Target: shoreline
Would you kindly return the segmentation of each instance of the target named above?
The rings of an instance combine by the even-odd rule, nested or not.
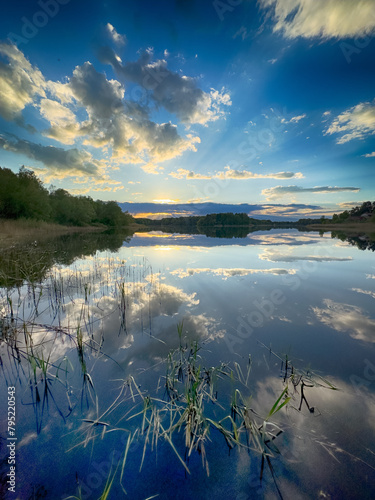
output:
[[[0,219],[0,249],[3,250],[15,244],[25,244],[36,239],[45,238],[67,234],[98,232],[102,232],[113,229],[120,231],[124,230],[132,232],[145,232],[159,230],[164,231],[167,229],[172,232],[176,229],[173,225],[169,226],[156,227],[148,226],[143,224],[133,223],[128,226],[118,228],[114,228],[100,224],[88,226],[68,226],[42,221],[23,219],[14,220],[8,219]],[[350,234],[358,234],[363,233],[368,234],[375,233],[375,224],[371,222],[364,223],[340,224],[314,224],[303,226],[290,224],[290,227],[294,227],[300,230],[330,232],[334,231],[339,232],[344,232]],[[244,225],[232,226],[206,226],[201,229],[207,229],[210,227],[217,229],[228,228],[241,228],[248,227],[252,230],[256,229],[261,230],[265,230],[279,227],[276,222],[275,226],[264,224],[246,226]]]
[[[366,223],[338,224],[314,224],[306,226],[309,230],[330,231],[340,231],[350,233],[375,233],[375,224],[371,222],[364,222]]]
[[[0,249],[4,250],[16,244],[25,244],[36,239],[41,239],[68,234],[80,233],[103,232],[112,228],[101,224],[93,226],[68,226],[42,221],[22,219],[15,220],[5,219],[0,219]],[[118,228],[118,230],[134,230],[140,225],[132,224],[123,228]]]

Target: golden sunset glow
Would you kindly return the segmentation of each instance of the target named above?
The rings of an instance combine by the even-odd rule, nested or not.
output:
[[[154,203],[167,204],[172,204],[177,203],[181,200],[163,199],[154,199],[153,201]]]

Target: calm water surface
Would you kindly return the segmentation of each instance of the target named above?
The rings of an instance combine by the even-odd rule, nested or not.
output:
[[[8,386],[16,386],[16,494],[7,494],[8,455],[5,403],[1,405],[1,465],[3,498],[36,498],[61,499],[76,494],[80,485],[82,498],[97,499],[103,492],[111,467],[114,473],[136,419],[126,420],[136,403],[130,399],[111,407],[131,374],[143,390],[163,397],[166,358],[180,343],[176,325],[182,325],[182,339],[186,346],[195,340],[201,345],[199,363],[206,367],[237,362],[244,373],[251,355],[251,372],[244,393],[251,408],[265,419],[293,372],[313,381],[305,384],[301,401],[301,384],[289,382],[290,402],[271,419],[283,430],[274,440],[276,448],[271,456],[272,472],[266,462],[260,483],[261,456],[236,447],[230,453],[223,437],[212,429],[206,451],[210,472],[208,477],[198,453],[189,457],[189,476],[166,440],[147,450],[139,473],[146,435],[135,438],[130,447],[122,481],[127,497],[119,484],[121,464],[108,497],[144,500],[155,495],[161,499],[216,499],[281,498],[375,498],[375,264],[374,253],[316,233],[300,233],[292,229],[252,233],[246,238],[211,238],[201,235],[139,233],[130,238],[116,251],[90,249],[87,256],[40,267],[40,257],[32,265],[40,268],[41,283],[20,285],[1,289],[2,332],[1,353],[1,392],[4,403]],[[217,388],[230,409],[232,382],[223,380]],[[176,448],[184,457],[184,439],[181,432],[172,437]],[[212,405],[211,414],[219,418],[221,410]],[[82,334],[83,350],[76,349]],[[106,424],[89,425],[98,418]]]

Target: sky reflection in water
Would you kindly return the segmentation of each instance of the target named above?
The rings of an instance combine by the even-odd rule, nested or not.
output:
[[[221,361],[236,361],[244,365],[250,353],[254,362],[250,382],[253,396],[252,408],[266,414],[283,389],[279,360],[265,346],[283,358],[286,354],[298,369],[311,369],[341,390],[335,391],[319,388],[305,389],[305,395],[313,414],[304,403],[300,412],[290,407],[278,422],[287,431],[279,441],[281,457],[275,464],[279,486],[285,498],[371,498],[374,494],[375,399],[374,344],[375,339],[374,288],[375,263],[373,254],[329,237],[288,230],[252,234],[246,239],[224,240],[191,235],[137,234],[116,253],[98,252],[67,267],[60,265],[51,270],[51,276],[60,284],[64,305],[55,316],[53,325],[76,329],[78,324],[93,323],[85,337],[101,347],[106,356],[100,358],[87,352],[87,367],[94,381],[100,405],[106,408],[115,398],[120,384],[114,381],[133,374],[144,387],[156,385],[164,370],[162,362],[170,349],[178,347],[177,323],[182,322],[186,341],[197,340],[203,344],[202,357],[208,367]],[[35,422],[26,386],[19,389],[18,429],[19,443],[19,471],[28,471],[29,485],[46,484],[52,498],[61,498],[62,493],[73,494],[75,470],[86,480],[89,498],[97,498],[102,491],[87,484],[93,462],[102,463],[119,442],[110,437],[95,444],[95,451],[78,448],[65,454],[65,450],[78,443],[77,433],[82,419],[95,414],[93,408],[86,410],[80,403],[80,371],[76,352],[71,342],[40,327],[32,332],[34,345],[54,337],[50,360],[56,365],[67,356],[75,370],[71,384],[72,412],[64,423],[51,402],[39,436],[35,431]],[[214,451],[217,438],[214,434],[209,457],[211,476],[207,479],[197,460],[191,464],[196,478],[186,477],[168,448],[160,448],[157,465],[153,455],[146,459],[146,470],[138,476],[139,459],[130,462],[127,484],[132,499],[159,493],[161,498],[202,498],[225,498],[227,488],[230,498],[244,499],[252,497],[277,498],[271,477],[266,476],[261,489],[258,482],[259,460],[251,460],[247,454],[235,452],[228,459],[224,446],[221,453]],[[27,318],[31,292],[23,288],[20,292],[18,314]],[[50,322],[48,305],[50,289],[40,301],[38,324]],[[64,391],[56,390],[56,403],[66,409]],[[126,305],[126,314],[121,314],[118,305],[121,292]],[[86,284],[88,297],[78,297],[76,290]],[[38,462],[39,468],[29,469],[29,462]],[[140,446],[133,451],[136,458],[143,451]],[[56,457],[60,466],[50,462],[51,455]],[[11,379],[12,369],[7,366],[5,371]],[[162,480],[163,474],[169,477],[168,484]],[[295,408],[300,405],[296,394]]]

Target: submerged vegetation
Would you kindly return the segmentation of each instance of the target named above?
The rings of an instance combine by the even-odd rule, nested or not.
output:
[[[279,357],[268,348],[270,356],[275,356],[281,363],[280,389],[272,405],[260,411],[253,406],[252,358],[250,354],[245,362],[222,362],[214,366],[207,366],[204,355],[208,352],[203,342],[191,341],[181,321],[177,326],[178,347],[167,351],[152,369],[161,374],[145,385],[138,382],[139,375],[127,369],[123,379],[108,383],[108,390],[113,390],[113,382],[121,387],[112,402],[103,408],[96,386],[96,364],[101,357],[117,364],[106,352],[106,335],[97,335],[99,322],[109,314],[117,316],[120,327],[119,335],[127,336],[126,319],[129,300],[136,300],[137,294],[131,299],[130,290],[135,284],[129,270],[124,263],[111,261],[98,263],[94,259],[92,267],[88,272],[72,271],[66,275],[50,270],[44,275],[29,276],[3,288],[0,324],[1,369],[7,384],[16,385],[15,379],[29,386],[29,397],[23,403],[33,409],[37,434],[41,433],[48,415],[52,410],[65,423],[79,407],[82,416],[74,431],[77,436],[76,443],[67,453],[83,449],[114,434],[125,437],[121,458],[110,469],[101,498],[109,498],[111,492],[118,484],[126,494],[128,460],[134,442],[140,445],[135,456],[141,470],[148,456],[162,446],[168,446],[187,475],[191,473],[190,460],[199,455],[206,474],[210,475],[210,456],[217,451],[221,437],[223,446],[230,451],[235,449],[259,458],[259,478],[260,484],[267,469],[278,495],[282,498],[274,463],[281,455],[278,442],[284,430],[278,415],[284,410],[300,412],[305,405],[312,414],[315,410],[307,401],[306,388],[319,387],[334,390],[334,386],[312,372],[298,371],[287,357]],[[113,288],[114,298],[111,311],[100,305],[109,282],[116,284]],[[81,482],[77,474],[77,494],[69,498],[82,499]],[[80,394],[73,388],[78,379],[81,383]],[[147,268],[140,278],[145,281]],[[76,358],[79,370],[74,367]]]

